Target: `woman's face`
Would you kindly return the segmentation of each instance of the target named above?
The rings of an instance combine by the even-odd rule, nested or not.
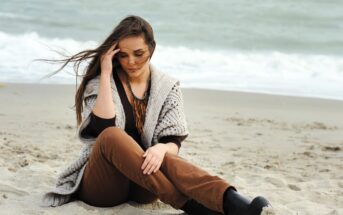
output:
[[[124,71],[128,74],[129,77],[133,78],[138,77],[149,69],[150,53],[148,45],[146,44],[143,36],[132,36],[130,37],[124,38],[119,41],[118,46],[120,50],[116,55],[119,62]]]

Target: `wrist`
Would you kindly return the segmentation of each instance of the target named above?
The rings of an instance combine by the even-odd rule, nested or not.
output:
[[[166,147],[168,152],[170,152],[172,154],[178,154],[179,150],[179,148],[177,144],[173,142],[169,142],[164,144]]]
[[[100,77],[106,79],[110,78],[112,73],[111,71],[101,71],[101,73]]]
[[[163,143],[158,143],[158,145],[159,145],[163,148],[165,152],[167,152],[169,147],[165,144]]]

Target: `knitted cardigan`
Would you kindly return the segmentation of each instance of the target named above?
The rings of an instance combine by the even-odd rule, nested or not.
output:
[[[178,80],[158,71],[154,66],[150,65],[151,79],[151,85],[150,94],[146,110],[146,116],[141,137],[141,142],[147,148],[157,143],[160,138],[171,135],[187,137],[189,133],[183,107],[183,99]],[[59,206],[71,201],[71,195],[77,190],[79,186],[93,146],[97,138],[86,138],[81,135],[81,131],[87,126],[90,121],[90,114],[95,104],[99,86],[99,75],[87,83],[84,93],[84,107],[82,113],[82,120],[77,130],[78,139],[84,144],[78,158],[59,174],[55,186],[53,190],[44,194],[42,200],[41,206]],[[125,129],[125,113],[112,75],[111,80],[112,97],[116,108],[116,113],[115,122],[116,126]]]

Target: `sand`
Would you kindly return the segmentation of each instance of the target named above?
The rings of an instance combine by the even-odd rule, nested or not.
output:
[[[180,155],[214,174],[218,175],[237,187],[241,193],[249,197],[262,195],[271,201],[274,211],[264,214],[343,214],[343,101],[304,98],[196,89],[183,89],[187,119],[191,134],[181,147]],[[130,202],[111,208],[99,208],[90,206],[80,201],[75,201],[57,208],[45,208],[40,206],[41,195],[53,187],[57,175],[62,169],[76,158],[82,145],[76,137],[76,118],[73,110],[75,86],[69,85],[42,85],[5,83],[0,85],[0,208],[1,214],[165,214],[183,214],[182,210],[176,210],[160,201],[153,204],[142,205]]]

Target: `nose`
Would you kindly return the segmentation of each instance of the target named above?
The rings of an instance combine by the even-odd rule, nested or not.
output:
[[[128,60],[129,65],[131,65],[135,64],[135,58],[133,57],[129,57],[129,62]]]

